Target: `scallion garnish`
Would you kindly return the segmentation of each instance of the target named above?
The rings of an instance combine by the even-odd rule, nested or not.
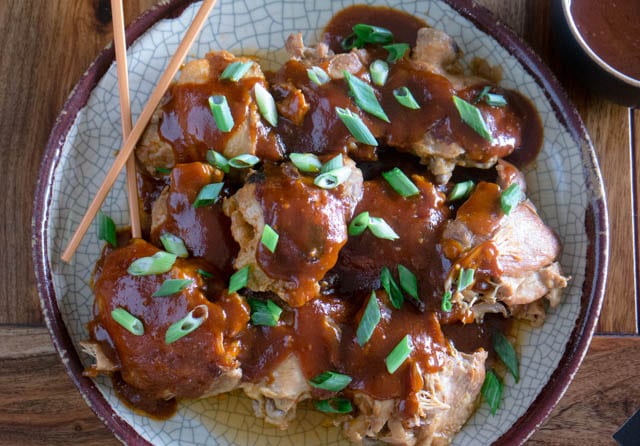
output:
[[[344,166],[344,163],[342,154],[339,154],[329,160],[321,166],[320,172],[323,173],[329,172]]]
[[[343,374],[331,371],[326,371],[309,380],[309,384],[314,387],[321,389],[326,390],[333,392],[338,392],[342,390],[347,387],[352,380],[350,376]]]
[[[416,185],[406,176],[402,170],[396,167],[391,170],[382,173],[383,178],[386,180],[397,193],[404,197],[408,197],[418,195],[420,192]]]
[[[404,86],[393,90],[393,94],[398,103],[407,108],[414,110],[420,109],[420,105],[419,105],[410,91],[407,87]]]
[[[512,183],[507,189],[502,192],[500,199],[501,207],[503,211],[508,216],[512,210],[518,205],[521,200],[522,192],[521,194],[521,189],[518,183]]]
[[[246,264],[246,266],[239,270],[234,273],[230,278],[228,290],[228,293],[231,294],[243,288],[247,285],[250,271],[250,266]]]
[[[491,106],[496,106],[498,107],[507,105],[507,101],[505,97],[498,94],[494,94],[490,93],[491,86],[485,86],[481,92],[474,101],[474,103],[477,103],[484,99],[487,104]]]
[[[392,304],[396,309],[400,309],[402,304],[404,300],[404,297],[400,288],[394,279],[391,272],[388,267],[384,266],[381,271],[380,281],[390,300]]]
[[[448,290],[444,293],[442,301],[441,308],[441,309],[446,312],[450,312],[452,309],[452,301],[451,303],[452,294],[450,290]]]
[[[457,286],[457,292],[461,292],[467,288],[473,283],[474,279],[475,270],[472,268],[464,269],[466,268],[460,268]]]
[[[353,409],[351,402],[347,399],[338,397],[327,400],[314,401],[314,406],[320,411],[326,413],[344,414],[352,411]]]
[[[207,206],[215,203],[216,202],[223,187],[225,183],[219,182],[221,183],[212,183],[205,186],[201,189],[196,198],[193,204],[194,208],[198,208]]]
[[[204,277],[208,278],[212,278],[215,276],[209,272],[202,269],[197,269],[197,273]]]
[[[98,238],[108,243],[113,247],[117,247],[117,233],[116,226],[114,222],[111,218],[101,211],[98,211]]]
[[[491,368],[486,374],[481,390],[481,392],[488,404],[492,415],[495,415],[499,407],[503,391],[503,384],[499,378]]]
[[[343,73],[351,94],[353,96],[356,103],[362,110],[388,123],[390,122],[388,117],[382,108],[378,100],[372,87],[367,83],[345,70]]]
[[[356,332],[358,343],[362,347],[369,341],[375,329],[381,318],[381,314],[376,294],[373,290],[366,306]]]
[[[261,243],[272,253],[274,253],[278,243],[279,238],[279,234],[269,225],[265,223],[263,230],[261,238]]]
[[[238,82],[248,71],[254,62],[248,61],[243,62],[237,61],[227,65],[227,66],[222,73],[219,78],[221,80],[230,80],[234,82]]]
[[[321,68],[317,66],[313,66],[309,68],[308,67],[307,72],[308,78],[317,85],[322,85],[330,81],[329,75]]]
[[[369,70],[373,84],[380,86],[384,86],[388,77],[389,71],[389,67],[388,62],[378,59],[370,64]]]
[[[506,366],[514,378],[516,382],[519,382],[519,366],[517,356],[513,346],[504,335],[501,331],[496,331],[493,335],[492,343],[495,351]]]
[[[492,136],[482,115],[479,109],[465,100],[454,95],[453,100],[456,107],[462,120],[481,136],[485,139],[490,142],[492,141]]]
[[[171,270],[176,260],[177,256],[168,252],[160,251],[149,257],[145,257],[139,258],[132,262],[128,268],[127,272],[132,275],[138,276],[139,275],[146,275],[161,274]]]
[[[409,335],[406,335],[394,348],[386,358],[385,362],[388,372],[391,374],[395,373],[398,369],[410,355],[413,349],[413,347]]]
[[[172,295],[177,293],[183,290],[190,285],[194,283],[192,279],[166,279],[162,284],[158,290],[152,294],[152,297],[164,297]]]
[[[208,163],[224,172],[225,173],[229,173],[229,162],[226,157],[214,150],[208,150],[206,155],[206,159]]]
[[[242,169],[249,168],[254,166],[260,162],[260,158],[256,156],[249,154],[240,154],[228,160],[228,165],[237,169]]]
[[[350,176],[352,172],[351,168],[345,166],[323,173],[322,173],[314,179],[314,184],[319,187],[325,189],[332,189],[345,182]]]
[[[276,326],[279,320],[279,318],[283,310],[271,300],[264,301],[250,298],[248,301],[251,308],[251,320],[254,325],[259,326]]]
[[[352,27],[353,33],[346,37],[341,43],[343,49],[348,50],[355,48],[361,48],[366,44],[386,44],[393,41],[393,34],[388,29],[381,27],[365,24],[357,24]]]
[[[254,87],[254,92],[259,111],[263,118],[273,126],[276,127],[278,122],[278,115],[276,105],[273,97],[260,83],[256,83]]]
[[[466,199],[470,195],[474,188],[475,184],[472,180],[468,180],[460,183],[455,184],[448,197],[448,201],[452,202],[457,200]]]
[[[403,290],[412,297],[417,300],[419,300],[418,294],[418,290],[417,279],[414,273],[407,268],[403,265],[399,264],[398,266],[398,270],[400,285]]]
[[[162,244],[166,251],[179,257],[184,258],[188,258],[188,252],[183,240],[179,237],[173,234],[167,232],[160,236],[160,240]]]
[[[378,143],[374,136],[359,116],[348,109],[337,107],[335,109],[338,116],[356,140],[361,143],[377,147]]]
[[[384,219],[377,217],[370,217],[368,228],[375,237],[388,240],[395,240],[399,238],[399,235],[388,224]]]
[[[132,315],[126,310],[123,308],[119,307],[112,310],[111,315],[114,320],[120,325],[128,331],[136,336],[140,336],[144,334],[144,327],[142,322],[137,318]]]
[[[165,337],[165,343],[170,344],[174,342],[196,330],[199,326],[203,324],[208,317],[208,308],[206,304],[202,304],[193,308],[186,316],[170,326],[167,330]]]
[[[235,124],[226,97],[221,95],[217,95],[209,97],[209,105],[216,125],[221,132],[229,133]]]
[[[170,168],[162,167],[155,167],[155,171],[162,174],[169,174],[171,173],[171,169]]]
[[[348,236],[357,236],[362,234],[366,230],[368,226],[370,221],[370,217],[369,212],[362,212],[355,217],[350,223],[348,229]]]
[[[405,54],[410,47],[410,45],[406,43],[398,43],[394,44],[389,44],[382,47],[388,51],[387,63],[394,63],[398,61],[403,58]]]
[[[314,154],[310,153],[291,153],[289,157],[291,161],[300,171],[305,172],[312,173],[316,173],[320,171],[322,167],[322,163],[318,157]]]

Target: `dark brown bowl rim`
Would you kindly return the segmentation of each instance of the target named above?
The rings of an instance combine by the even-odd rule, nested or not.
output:
[[[524,414],[494,443],[501,445],[518,445],[524,443],[547,418],[568,387],[585,355],[593,335],[603,300],[608,265],[609,233],[605,194],[597,160],[582,120],[555,77],[538,56],[514,32],[498,21],[492,13],[472,0],[445,0],[448,4],[482,31],[490,35],[517,59],[543,89],[557,117],[589,158],[590,166],[585,166],[585,176],[591,195],[585,218],[585,226],[590,242],[588,249],[586,276],[582,291],[581,310],[567,345],[566,350],[543,391]],[[133,445],[151,445],[132,426],[114,412],[93,381],[82,376],[83,368],[60,313],[57,303],[48,256],[48,221],[51,205],[51,192],[56,167],[60,161],[63,144],[79,110],[85,105],[93,89],[114,61],[114,48],[110,46],[101,52],[76,85],[65,104],[53,128],[46,146],[37,182],[32,225],[32,252],[38,289],[44,317],[55,347],[67,372],[89,406],[121,442]],[[196,0],[170,0],[147,11],[127,28],[127,41],[129,45],[160,19],[180,16],[184,8]]]

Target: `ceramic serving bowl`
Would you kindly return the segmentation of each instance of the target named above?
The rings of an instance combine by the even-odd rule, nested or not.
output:
[[[398,0],[393,6],[418,16],[453,36],[469,58],[476,55],[504,68],[504,87],[518,90],[535,102],[544,124],[544,144],[537,162],[526,171],[530,195],[544,220],[557,232],[565,245],[561,259],[564,271],[572,276],[563,304],[551,311],[543,327],[536,329],[522,327],[518,334],[521,377],[518,385],[507,376],[503,404],[495,417],[483,404],[454,439],[455,445],[522,444],[545,419],[569,385],[588,348],[603,299],[608,253],[608,227],[604,192],[595,154],[580,118],[549,71],[536,55],[487,11],[470,0]],[[52,132],[41,168],[35,203],[33,227],[33,254],[43,311],[55,345],[70,376],[89,405],[119,439],[129,444],[180,445],[335,445],[348,443],[335,428],[328,426],[322,414],[300,407],[297,420],[285,433],[269,426],[253,416],[249,399],[235,393],[216,398],[181,402],[179,412],[167,421],[155,421],[130,410],[118,400],[108,379],[91,380],[82,376],[82,369],[91,362],[78,348],[78,343],[87,338],[86,323],[91,319],[93,296],[88,282],[101,248],[95,228],[89,231],[69,265],[62,262],[60,256],[111,163],[121,141],[117,80],[112,47],[100,54],[73,91]],[[266,65],[282,63],[284,39],[292,32],[303,32],[306,42],[315,42],[333,13],[352,1],[322,2],[311,0],[262,1],[258,0],[220,0],[191,51],[192,57],[200,57],[212,49],[226,49],[239,54],[257,54]],[[189,0],[166,1],[139,18],[127,31],[131,46],[128,52],[133,116],[137,117],[200,5]],[[125,184],[121,177],[102,207],[120,226],[128,223]],[[387,4],[381,0],[367,0],[371,4]]]

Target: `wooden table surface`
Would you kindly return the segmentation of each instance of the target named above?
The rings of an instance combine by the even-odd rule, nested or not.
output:
[[[5,220],[0,229],[0,390],[0,445],[112,445],[119,444],[85,404],[65,372],[53,348],[40,311],[31,258],[31,209],[39,166],[47,138],[56,117],[73,86],[100,50],[111,41],[109,0],[0,0],[0,35],[4,36],[0,51],[0,189],[0,212]],[[640,154],[640,113],[595,97],[580,87],[573,70],[558,57],[549,15],[550,0],[480,0],[537,51],[557,75],[582,115],[597,150],[607,189],[611,232],[611,259],[605,302],[596,337],[573,383],[549,419],[530,440],[528,444],[613,444],[611,436],[624,421],[640,408],[640,340],[638,335],[637,250],[637,200]],[[154,4],[156,0],[125,0],[125,14],[128,22]]]

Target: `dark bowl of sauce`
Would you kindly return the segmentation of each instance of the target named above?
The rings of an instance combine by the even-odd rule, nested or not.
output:
[[[627,106],[640,107],[640,0],[558,0],[552,2],[554,27],[558,33],[560,49],[575,65],[574,69],[578,79],[595,92],[606,98]]]

